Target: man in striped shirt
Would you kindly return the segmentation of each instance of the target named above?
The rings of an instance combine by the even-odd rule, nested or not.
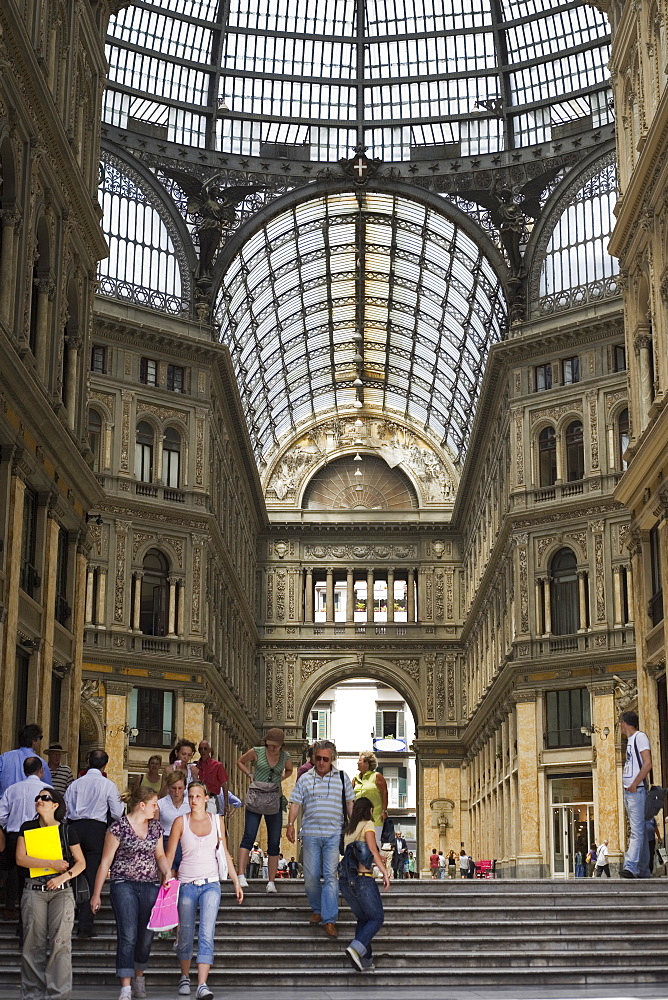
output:
[[[303,851],[303,870],[306,895],[312,912],[310,923],[321,925],[329,937],[337,938],[336,920],[338,916],[338,886],[337,869],[339,858],[339,843],[343,825],[352,812],[354,792],[348,775],[332,766],[336,756],[335,744],[324,739],[314,744],[314,767],[299,778],[292,792],[286,834],[291,843],[295,842],[295,820],[301,806],[302,811],[301,832]]]

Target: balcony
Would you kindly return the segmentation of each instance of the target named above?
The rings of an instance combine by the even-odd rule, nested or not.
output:
[[[202,640],[185,640],[180,637],[159,637],[129,632],[121,632],[87,626],[84,636],[85,647],[92,654],[98,655],[105,651],[121,654],[132,654],[133,661],[137,660],[138,655],[149,661],[154,658],[188,660],[196,659],[200,661],[206,659],[206,643]]]

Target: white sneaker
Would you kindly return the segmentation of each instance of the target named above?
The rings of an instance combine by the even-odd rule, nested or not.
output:
[[[268,881],[267,883],[266,892],[276,894],[277,890],[274,882],[272,881]]]
[[[179,981],[178,994],[181,996],[189,996],[191,991],[189,976],[182,975]]]
[[[214,995],[211,991],[206,983],[205,983],[198,986],[196,996],[196,1000],[212,1000]]]
[[[248,882],[245,875],[242,874],[238,876],[239,885],[243,888],[247,888],[248,886]]]
[[[132,996],[132,990],[130,985],[121,987],[121,988],[118,1000],[131,1000]]]

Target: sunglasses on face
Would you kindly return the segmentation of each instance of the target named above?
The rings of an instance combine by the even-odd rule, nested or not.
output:
[[[331,757],[327,756],[316,755],[314,759],[318,762],[329,762],[331,761]]]
[[[56,800],[50,796],[46,794],[41,794],[35,797],[35,804],[39,801],[48,802],[55,802]]]

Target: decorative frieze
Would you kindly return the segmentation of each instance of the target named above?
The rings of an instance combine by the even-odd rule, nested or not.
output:
[[[393,659],[391,662],[405,672],[417,683],[419,683],[420,673],[420,663],[419,659],[407,658]]]
[[[427,718],[434,719],[434,676],[435,658],[434,654],[428,654],[425,658],[427,669],[427,688],[426,692],[427,698]]]
[[[306,680],[319,669],[325,666],[328,661],[325,659],[310,658],[301,660],[300,671],[302,681]]]
[[[447,671],[447,717],[450,722],[456,719],[455,690],[455,657],[447,657],[446,661]]]
[[[328,559],[353,561],[364,560],[371,560],[375,561],[416,559],[417,553],[415,544],[382,545],[338,544],[305,544],[304,549],[304,557],[321,560]]]

